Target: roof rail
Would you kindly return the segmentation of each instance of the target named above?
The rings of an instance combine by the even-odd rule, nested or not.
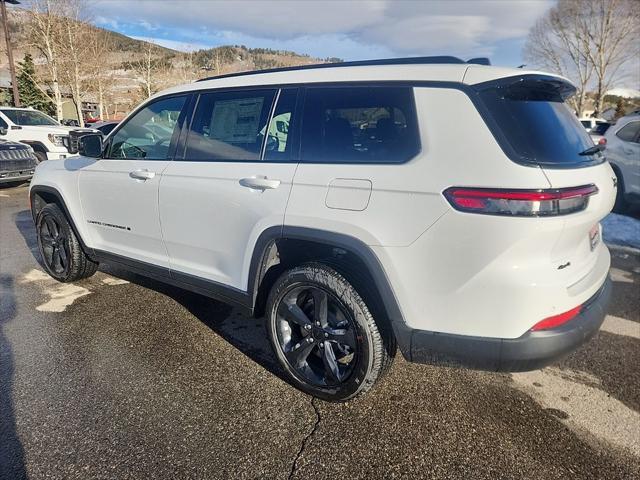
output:
[[[490,59],[486,57],[478,57],[470,59],[465,63],[489,66],[491,65]]]
[[[277,68],[239,72],[209,77],[198,80],[198,82],[216,79],[269,73],[316,69],[341,67],[362,66],[389,65],[408,65],[431,64],[454,64],[477,63],[472,61],[466,62],[456,57],[450,56],[426,56],[424,57],[418,57],[396,58],[344,62],[334,63],[326,63]],[[475,61],[480,59],[471,59]]]

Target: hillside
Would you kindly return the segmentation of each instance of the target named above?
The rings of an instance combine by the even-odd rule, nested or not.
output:
[[[177,84],[190,82],[200,78],[235,72],[320,63],[342,61],[337,58],[320,59],[290,51],[276,50],[264,48],[251,48],[241,45],[220,46],[189,53],[178,51],[91,25],[91,34],[104,39],[104,43],[109,45],[110,52],[101,59],[104,70],[104,76],[108,78],[109,92],[106,92],[105,107],[109,114],[119,116],[129,110],[149,94]],[[20,62],[27,52],[33,55],[38,77],[42,85],[47,84],[47,72],[44,61],[31,43],[29,28],[30,16],[29,12],[21,8],[8,8],[9,16],[9,25],[16,64]],[[4,41],[0,55],[0,86],[8,86],[9,78]],[[96,102],[96,97],[93,79],[87,76],[85,101]],[[144,81],[141,65],[145,63],[150,64],[152,85]],[[147,56],[151,62],[146,61]]]

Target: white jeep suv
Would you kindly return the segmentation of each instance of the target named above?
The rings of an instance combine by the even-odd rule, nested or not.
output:
[[[73,128],[62,126],[53,118],[37,110],[30,108],[3,107],[0,110],[0,139],[20,142],[30,145],[33,149],[38,162],[54,159],[64,159],[69,155],[68,146],[69,133]]]
[[[368,390],[391,363],[397,347],[408,360],[502,371],[538,369],[575,349],[599,330],[610,294],[610,254],[601,240],[600,221],[611,209],[616,195],[615,174],[563,101],[576,90],[566,79],[549,74],[471,64],[452,57],[426,57],[303,67],[223,76],[163,91],[139,107],[103,141],[98,134],[80,138],[80,156],[40,164],[30,186],[31,205],[44,265],[51,276],[66,283],[94,274],[99,262],[112,262],[141,274],[239,306],[251,315],[262,316],[276,356],[293,385],[325,400],[344,401]],[[270,123],[287,120],[279,129]]]

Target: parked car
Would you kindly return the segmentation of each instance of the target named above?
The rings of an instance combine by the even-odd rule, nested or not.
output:
[[[103,122],[98,122],[94,123],[91,127],[96,130],[100,131],[104,136],[106,136],[120,123],[117,121],[101,121]]]
[[[640,115],[634,114],[619,119],[614,126],[607,130],[604,137],[604,144],[606,144],[606,156],[614,171],[617,179],[617,193],[615,209],[623,212],[630,203],[635,204],[640,203]]]
[[[593,127],[589,133],[590,136],[595,145],[600,144],[603,142],[604,135],[611,125],[611,123],[607,122],[602,122]]]
[[[596,127],[596,126],[604,123],[608,123],[605,119],[586,117],[588,118],[582,118],[581,117],[580,122],[587,131],[588,132],[592,132],[590,131]]]
[[[68,133],[75,128],[62,125],[49,116],[39,111],[29,108],[0,107],[0,126],[6,133],[0,137],[5,140],[18,141],[32,147],[39,162],[49,159],[63,159],[69,155],[68,144]]]
[[[80,156],[66,160],[64,169],[52,161],[39,164],[29,193],[44,266],[51,277],[66,283],[93,275],[100,262],[112,262],[159,280],[231,303],[249,315],[262,317],[275,355],[292,384],[308,393],[330,401],[343,401],[368,391],[390,365],[398,347],[407,360],[503,371],[539,369],[577,348],[600,328],[610,295],[608,248],[601,242],[600,220],[610,212],[615,198],[615,175],[564,100],[576,90],[565,78],[549,74],[471,64],[452,57],[426,57],[298,67],[222,76],[166,90],[143,103],[104,140],[101,134],[79,138]],[[275,142],[271,123],[286,120],[286,127]]]
[[[0,185],[12,184],[25,182],[31,178],[34,172],[37,162],[33,149],[27,145],[0,139]]]

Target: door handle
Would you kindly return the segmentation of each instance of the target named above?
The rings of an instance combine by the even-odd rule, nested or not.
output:
[[[275,189],[280,185],[281,181],[276,179],[269,179],[265,176],[256,176],[252,177],[244,178],[239,181],[241,186],[256,190],[260,190],[263,191],[267,189]]]
[[[146,180],[151,179],[155,177],[155,172],[149,171],[146,169],[141,169],[130,172],[129,175],[130,177],[137,180]]]

